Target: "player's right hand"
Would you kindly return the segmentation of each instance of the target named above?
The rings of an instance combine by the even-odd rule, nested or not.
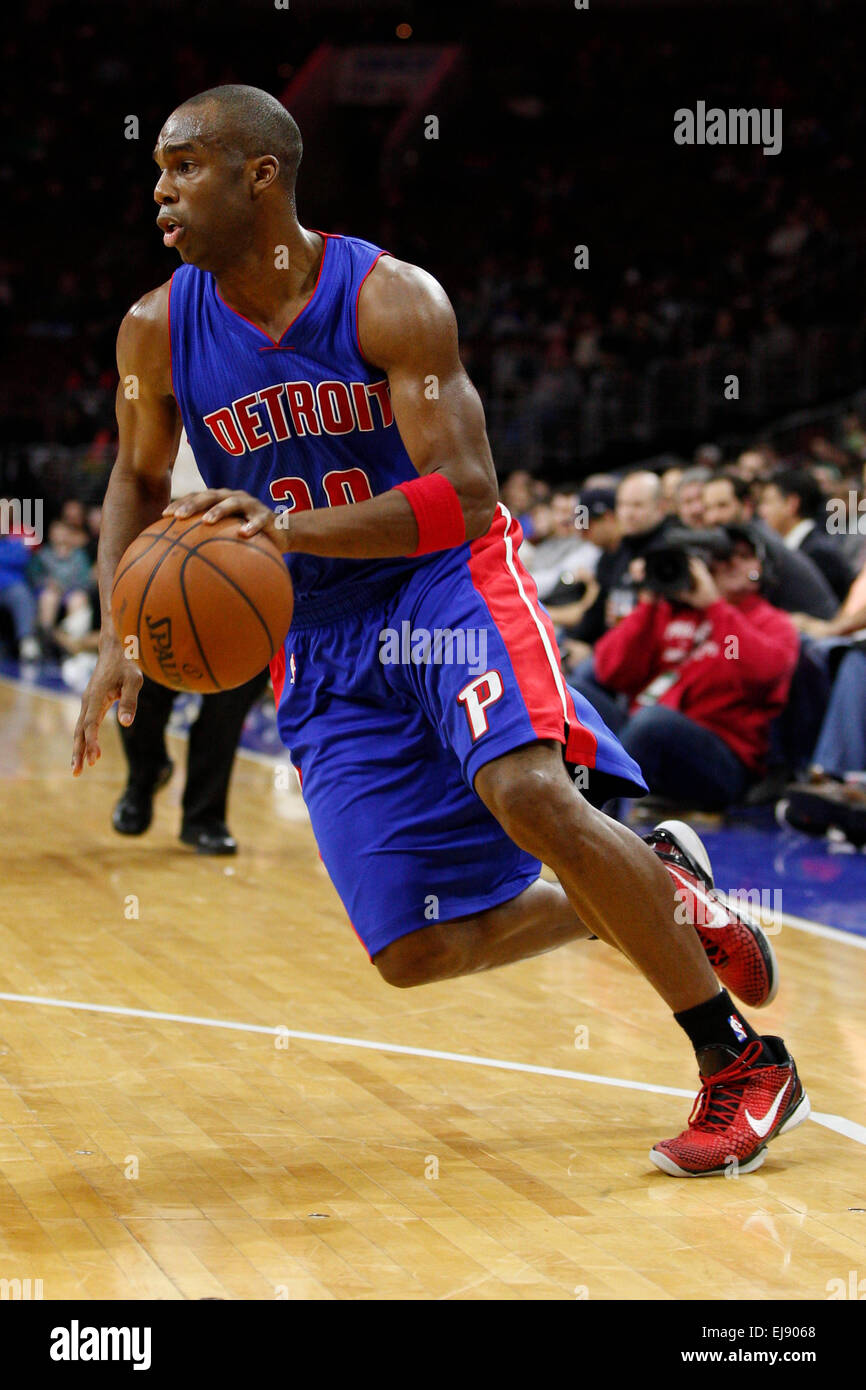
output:
[[[82,698],[81,708],[74,734],[72,764],[72,775],[78,777],[86,764],[91,767],[101,756],[98,734],[101,723],[114,701],[119,701],[119,719],[127,727],[135,717],[138,696],[143,680],[142,672],[133,661],[125,656],[121,645],[116,641],[100,649],[97,664]]]

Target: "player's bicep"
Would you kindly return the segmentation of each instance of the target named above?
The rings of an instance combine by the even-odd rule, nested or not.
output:
[[[479,396],[458,359],[454,362],[439,362],[440,372],[423,370],[432,365],[432,353],[425,362],[410,360],[392,368],[389,374],[390,393],[396,422],[408,453],[419,473],[450,465],[459,471],[462,465],[467,474],[476,469],[486,477],[490,457],[483,409]]]
[[[495,477],[481,401],[460,360],[457,327],[453,309],[441,286],[422,270],[399,262],[382,261],[371,276],[361,300],[364,354],[387,371],[395,420],[411,460],[421,474],[435,470],[445,472],[461,495],[485,499],[491,506],[495,498]]]
[[[129,469],[145,481],[163,481],[173,465],[181,434],[182,424],[179,409],[170,389],[170,369],[168,365],[168,345],[158,322],[144,320],[131,311],[124,320],[118,337],[117,358],[119,377],[115,406],[118,426],[118,463],[121,468]]]

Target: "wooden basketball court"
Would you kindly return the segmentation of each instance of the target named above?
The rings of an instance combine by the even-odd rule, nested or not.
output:
[[[273,767],[242,755],[236,768],[230,818],[242,850],[234,861],[200,858],[178,843],[180,773],[158,799],[154,826],[141,840],[123,840],[109,825],[125,768],[112,715],[106,723],[103,760],[74,782],[68,766],[78,700],[0,683],[0,788],[4,844],[0,924],[0,1280],[39,1281],[44,1299],[575,1299],[822,1299],[865,1266],[866,955],[864,938],[784,927],[774,942],[783,973],[779,998],[761,1017],[763,1031],[783,1034],[794,1052],[818,1117],[772,1145],[762,1170],[747,1177],[678,1182],[653,1169],[646,1155],[653,1142],[683,1128],[695,1089],[693,1057],[665,1008],[629,966],[600,943],[580,944],[502,971],[404,992],[389,989],[368,962],[323,871],[298,791],[275,789]]]

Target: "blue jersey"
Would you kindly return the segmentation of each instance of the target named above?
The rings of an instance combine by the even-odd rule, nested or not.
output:
[[[284,646],[271,663],[280,734],[298,771],[322,859],[371,957],[410,931],[475,915],[516,897],[539,875],[540,863],[511,841],[474,790],[474,779],[485,763],[538,740],[561,742],[566,763],[588,770],[587,795],[595,799],[646,792],[639,769],[588,704],[562,679],[553,627],[519,558],[521,531],[501,505],[484,537],[419,559],[349,560],[294,554],[287,557],[296,592],[296,614]],[[417,476],[394,422],[386,376],[363,358],[358,341],[357,302],[363,281],[383,252],[365,241],[328,235],[314,295],[277,343],[221,301],[212,276],[187,265],[175,271],[169,292],[173,387],[200,472],[208,486],[246,490],[272,507],[294,510],[359,502]]]
[[[312,297],[277,342],[222,301],[213,276],[190,265],[181,266],[170,280],[169,311],[173,390],[200,473],[208,487],[241,489],[254,495],[278,512],[360,502],[417,476],[395,424],[386,374],[363,358],[358,340],[357,309],[361,286],[381,255],[388,253],[361,239],[326,234],[322,260]],[[372,596],[392,590],[431,557],[354,560],[292,554],[288,556],[299,620],[318,620],[357,609]]]

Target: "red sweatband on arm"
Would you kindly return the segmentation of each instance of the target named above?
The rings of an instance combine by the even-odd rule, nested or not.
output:
[[[402,492],[412,508],[418,528],[418,546],[409,556],[413,557],[455,547],[464,543],[466,538],[465,521],[457,492],[449,479],[440,473],[431,473],[397,485],[395,489]]]

